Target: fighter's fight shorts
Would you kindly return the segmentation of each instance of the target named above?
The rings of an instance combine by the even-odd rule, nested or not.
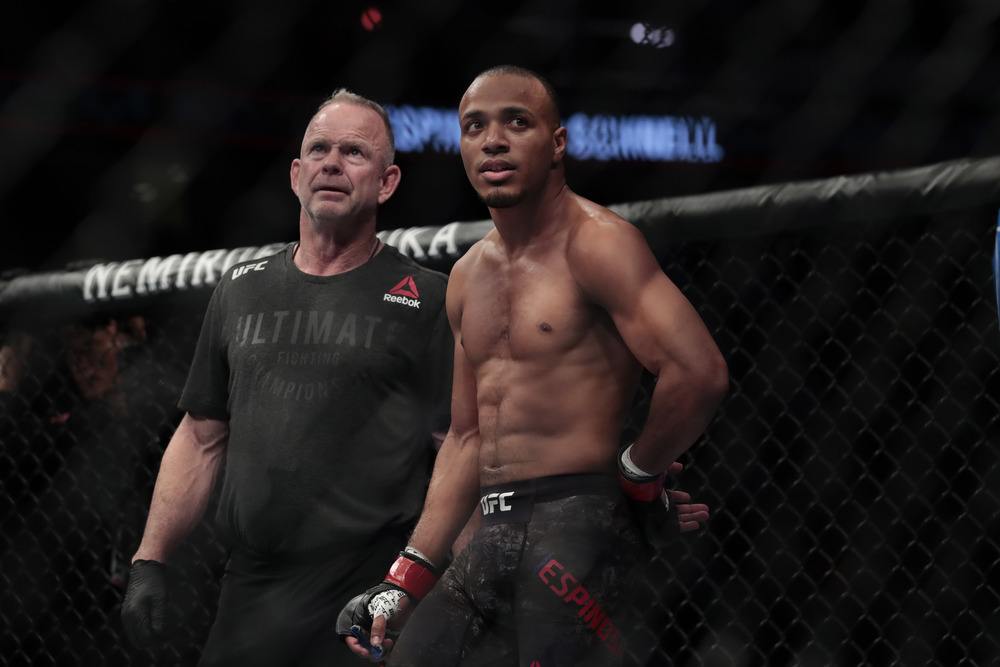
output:
[[[548,667],[621,664],[624,649],[618,610],[622,607],[626,578],[640,551],[638,532],[616,481],[612,476],[586,474],[546,477],[482,489],[481,507],[483,526],[411,616],[390,656],[390,666],[513,665]]]

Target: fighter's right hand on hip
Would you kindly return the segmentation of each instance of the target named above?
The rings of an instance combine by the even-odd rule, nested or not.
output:
[[[626,457],[631,447],[619,452],[618,463],[618,477],[621,488],[628,499],[637,522],[641,537],[646,546],[656,552],[665,551],[678,533],[676,516],[671,511],[670,497],[664,488],[667,476],[666,472],[655,474],[640,474]]]
[[[641,503],[650,503],[659,500],[669,509],[669,499],[664,493],[664,489],[667,473],[663,472],[656,474],[645,474],[637,470],[628,455],[633,445],[630,445],[618,453],[618,476],[620,485],[624,493],[630,500]]]
[[[147,648],[154,645],[163,638],[167,603],[167,589],[164,564],[150,560],[136,560],[130,568],[127,588],[122,607],[122,623],[130,642],[138,648]]]

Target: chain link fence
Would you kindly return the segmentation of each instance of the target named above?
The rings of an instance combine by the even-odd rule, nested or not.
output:
[[[837,226],[724,241],[694,241],[656,249],[665,269],[702,314],[729,362],[732,390],[704,439],[690,451],[680,485],[714,510],[705,533],[679,538],[675,549],[654,559],[634,576],[627,665],[988,665],[1000,661],[1000,484],[997,445],[1000,428],[1000,343],[989,268],[993,212],[979,210],[851,227]],[[211,622],[224,555],[207,524],[186,544],[173,567],[171,640],[157,652],[134,651],[125,641],[118,618],[127,564],[141,532],[158,461],[180,415],[174,406],[186,374],[205,301],[187,299],[184,304],[65,320],[53,312],[6,322],[0,388],[0,659],[4,665],[124,664],[194,664]],[[641,395],[630,431],[639,427],[645,408]]]
[[[666,269],[704,316],[729,362],[732,390],[704,441],[692,448],[682,484],[714,508],[708,534],[680,541],[675,552],[656,560],[642,573],[634,598],[646,621],[633,639],[637,665],[989,665],[1000,661],[1000,489],[997,446],[1000,429],[1000,345],[990,271],[993,215],[986,210],[858,228],[821,228],[812,233],[686,245],[661,254]]]

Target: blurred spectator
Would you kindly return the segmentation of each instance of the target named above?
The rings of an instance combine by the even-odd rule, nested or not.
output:
[[[68,664],[86,664],[85,654],[97,655],[97,636],[106,631],[107,619],[116,615],[128,562],[125,549],[135,544],[145,516],[140,498],[147,496],[153,479],[152,469],[175,422],[171,409],[180,379],[171,382],[149,367],[146,318],[137,315],[119,318],[99,316],[33,334],[8,333],[0,347],[0,430],[11,437],[0,438],[0,485],[6,490],[0,515],[5,529],[0,545],[2,625],[10,626],[0,633],[0,655],[6,655],[11,641],[34,635],[44,638],[50,654],[65,651]]]
[[[17,390],[26,372],[29,357],[34,341],[27,333],[15,331],[8,334],[0,347],[0,393],[12,393]]]
[[[76,324],[70,325],[65,332],[67,364],[78,391],[83,398],[89,400],[106,399],[113,409],[120,414],[126,410],[125,398],[119,385],[120,355],[127,347],[146,341],[146,324],[143,316],[131,316],[121,322],[114,319],[94,325]]]

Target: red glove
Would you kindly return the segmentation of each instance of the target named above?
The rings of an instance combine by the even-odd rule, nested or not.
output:
[[[414,553],[404,550],[390,568],[383,582],[399,588],[415,601],[419,601],[432,589],[438,578],[435,569],[430,563]]]

